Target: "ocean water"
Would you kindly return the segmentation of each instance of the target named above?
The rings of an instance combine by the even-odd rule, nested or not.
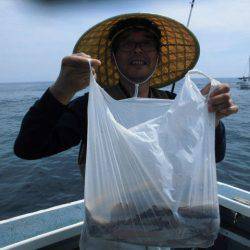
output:
[[[22,119],[29,108],[43,93],[51,83],[49,82],[33,82],[29,83],[0,83],[0,119],[1,123],[0,136],[0,220],[50,207],[79,199],[83,199],[83,186],[84,182],[80,174],[77,164],[78,146],[56,155],[38,160],[22,160],[15,156],[13,152],[13,145],[18,133]],[[239,112],[235,115],[223,119],[226,128],[227,136],[227,151],[225,159],[217,165],[217,174],[218,180],[246,190],[250,191],[250,107],[249,100],[250,90],[240,90],[235,83],[237,79],[229,78],[219,80],[230,84],[232,97],[235,102],[239,107]],[[195,81],[200,89],[207,82],[203,79],[195,79]],[[182,80],[176,84],[176,92],[177,94],[182,84]]]

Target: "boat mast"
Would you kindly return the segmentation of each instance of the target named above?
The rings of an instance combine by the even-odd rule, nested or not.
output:
[[[192,0],[191,4],[190,2],[191,6],[190,11],[187,23],[186,27],[188,27],[190,22],[191,17],[194,4],[195,0]]]
[[[192,0],[192,2],[190,2],[191,5],[188,19],[186,27],[188,28],[191,18],[192,12],[194,5],[195,0]],[[172,84],[171,93],[175,92],[174,91],[175,85],[175,83]],[[250,73],[250,67],[249,69],[249,75]]]
[[[250,55],[249,58],[249,66],[248,79],[250,79]]]

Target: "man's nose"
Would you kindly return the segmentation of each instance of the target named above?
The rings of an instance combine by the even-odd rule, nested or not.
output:
[[[141,47],[141,43],[135,43],[134,53],[135,52],[140,53],[144,52],[143,51]]]

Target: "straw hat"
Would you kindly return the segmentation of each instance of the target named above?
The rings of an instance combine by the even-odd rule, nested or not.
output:
[[[97,72],[97,82],[103,86],[113,86],[119,82],[119,75],[117,70],[111,60],[111,42],[108,37],[109,37],[110,29],[118,22],[130,18],[144,18],[149,20],[155,24],[161,32],[161,44],[162,42],[161,51],[162,55],[158,66],[150,81],[150,86],[157,87],[163,87],[173,83],[182,78],[187,72],[189,70],[193,68],[198,60],[199,56],[199,44],[193,33],[180,23],[172,19],[160,15],[145,13],[134,13],[132,14],[124,14],[107,19],[99,23],[91,28],[80,37],[74,48],[73,53],[83,52],[90,55],[93,58],[99,59],[102,63]]]

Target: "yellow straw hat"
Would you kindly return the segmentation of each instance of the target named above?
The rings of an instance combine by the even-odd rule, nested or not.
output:
[[[198,60],[199,56],[199,44],[193,33],[180,23],[172,19],[160,15],[145,13],[135,13],[131,14],[124,14],[107,19],[99,23],[91,28],[80,37],[74,48],[73,53],[83,52],[89,55],[93,58],[99,59],[102,63],[97,72],[97,82],[103,86],[113,86],[119,82],[119,74],[111,59],[111,42],[109,38],[110,31],[114,25],[123,20],[134,18],[141,18],[149,20],[156,26],[157,26],[161,33],[161,48],[160,46],[161,56],[156,70],[150,81],[150,86],[157,87],[163,87],[173,83],[182,78],[187,72],[189,70],[193,68]]]

